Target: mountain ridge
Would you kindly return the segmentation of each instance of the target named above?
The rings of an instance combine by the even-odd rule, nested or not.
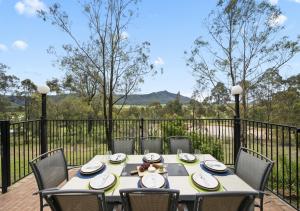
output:
[[[148,105],[152,103],[158,102],[161,104],[166,104],[171,101],[175,100],[177,96],[177,94],[169,92],[166,90],[163,91],[153,92],[146,94],[132,94],[128,95],[125,105]],[[10,99],[8,100],[15,105],[20,106],[24,106],[25,102],[24,97],[22,98],[14,96],[6,96]],[[70,95],[68,94],[63,94],[61,95],[48,95],[49,98],[57,102]],[[180,102],[183,104],[187,104],[190,102],[191,98],[181,95],[180,96]],[[123,104],[124,100],[121,100],[117,103],[118,105]]]

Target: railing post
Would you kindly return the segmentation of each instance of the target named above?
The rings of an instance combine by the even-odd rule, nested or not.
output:
[[[235,113],[236,115],[234,117],[234,164],[236,161],[238,152],[241,146],[240,137],[241,132],[240,117],[239,99],[239,95],[237,93],[235,96]]]
[[[241,130],[240,119],[239,117],[235,116],[234,119],[234,163],[236,162],[237,156],[238,153],[241,146],[240,137]]]
[[[47,152],[48,150],[47,144],[48,146],[47,139],[47,128],[46,111],[46,94],[42,94],[42,112],[40,124],[40,132],[41,150],[41,154],[43,154]]]
[[[141,136],[141,139],[143,139],[144,135],[144,118],[141,118],[140,121],[140,128],[141,134],[140,132]]]
[[[8,188],[9,187],[11,183],[10,176],[10,122],[8,121],[2,121],[0,122],[1,142],[1,163],[2,169],[1,167],[2,181],[2,193],[6,193]]]

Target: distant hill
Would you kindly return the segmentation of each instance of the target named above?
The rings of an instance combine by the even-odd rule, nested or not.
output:
[[[167,91],[158,91],[160,92],[155,92],[148,94],[133,94],[128,96],[126,101],[126,105],[148,105],[155,102],[160,102],[158,103],[164,104],[168,103],[168,102],[176,99],[177,94],[171,93]],[[24,98],[12,96],[8,96],[9,100],[16,106],[24,106],[25,103]],[[69,95],[63,94],[65,95],[47,96],[56,102],[59,101],[68,96]],[[181,103],[186,104],[190,103],[191,98],[187,97],[180,95],[180,99]],[[124,102],[120,101],[119,100],[118,104],[122,104]]]
[[[154,102],[158,102],[162,104],[164,104],[168,103],[168,102],[176,99],[177,94],[171,93],[167,91],[158,91],[160,92],[155,92],[148,94],[133,94],[128,96],[126,101],[126,105],[148,105]],[[188,104],[189,103],[191,99],[188,97],[187,97],[180,95],[180,102],[184,104]],[[122,104],[122,102],[118,103],[121,104]]]

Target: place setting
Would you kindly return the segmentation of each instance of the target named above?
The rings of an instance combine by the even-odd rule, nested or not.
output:
[[[117,181],[117,176],[112,173],[110,173],[106,171],[107,172],[105,172],[94,177],[90,179],[89,186],[90,189],[99,190],[107,191],[109,190],[116,185]]]
[[[162,175],[158,173],[148,173],[139,179],[138,184],[138,188],[169,188],[169,183],[167,179]]]
[[[221,162],[217,160],[204,160],[206,161],[202,161],[200,164],[201,169],[207,172],[207,173],[219,175],[227,175],[231,173],[227,167],[226,165]]]
[[[190,176],[191,182],[192,180],[192,185],[199,191],[219,191],[221,190],[221,186],[217,178],[210,174],[202,171],[197,171],[199,172],[194,173]]]
[[[125,160],[126,162],[127,156],[127,155],[123,153],[116,153],[114,154],[109,156],[109,162],[112,164],[120,164],[124,162]]]
[[[158,163],[162,162],[162,156],[157,153],[149,153],[149,151],[145,150],[145,155],[143,157],[143,161],[147,163]]]
[[[177,151],[177,158],[181,161],[185,163],[196,163],[198,160],[196,155],[194,155],[198,153],[193,154],[189,153],[185,153],[181,151],[183,150],[179,149]]]
[[[102,172],[106,167],[105,163],[102,162],[98,160],[92,160],[82,166],[79,171],[81,175],[86,175],[84,176],[92,175],[96,173]]]

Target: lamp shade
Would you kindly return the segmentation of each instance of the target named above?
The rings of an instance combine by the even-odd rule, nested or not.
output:
[[[42,94],[46,94],[50,92],[50,88],[46,85],[40,85],[37,87],[37,91]]]
[[[240,95],[243,91],[242,87],[239,85],[235,85],[237,86],[233,86],[231,90],[231,94],[234,95]]]

